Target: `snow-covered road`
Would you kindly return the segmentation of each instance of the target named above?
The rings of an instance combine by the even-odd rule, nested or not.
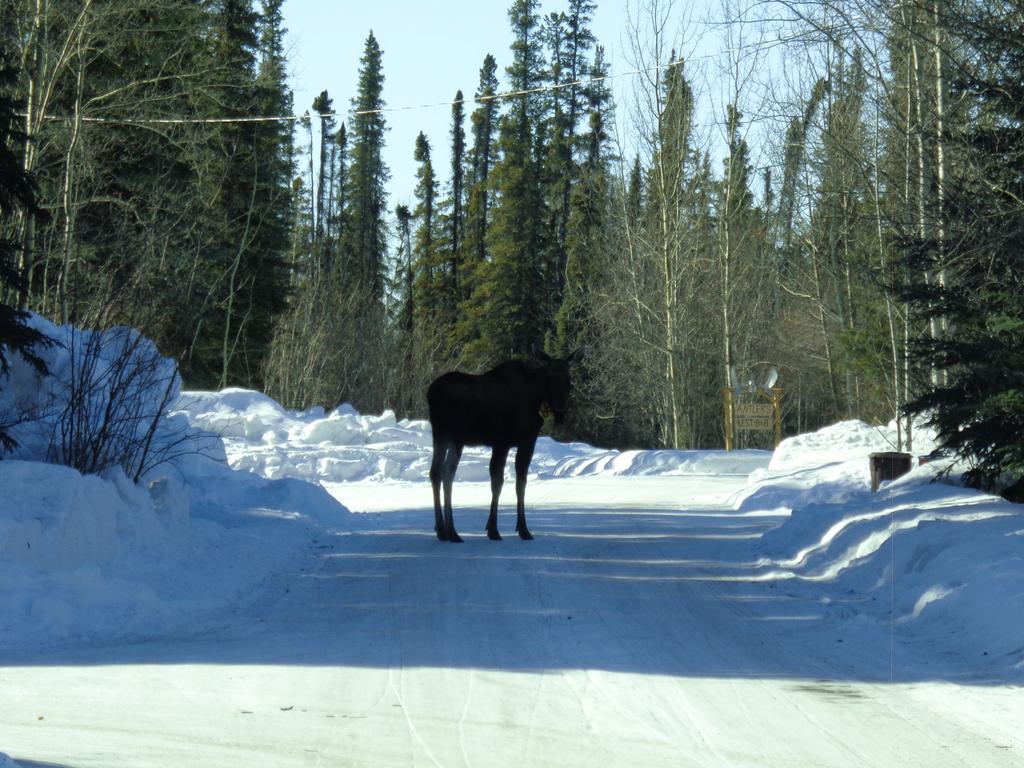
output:
[[[971,676],[971,659],[918,657],[913,643],[895,642],[900,629],[865,621],[852,594],[849,607],[819,604],[780,582],[752,582],[755,540],[779,519],[766,514],[745,515],[724,501],[747,482],[743,476],[601,476],[531,481],[527,494],[529,524],[538,539],[523,543],[512,534],[511,487],[499,523],[507,539],[490,543],[483,534],[488,489],[481,482],[455,485],[456,523],[467,543],[448,545],[434,539],[427,484],[398,482],[327,485],[356,514],[351,526],[320,539],[308,557],[273,575],[251,600],[176,637],[47,651],[9,651],[0,656],[0,733],[3,749],[22,766],[279,766],[812,766],[993,766],[1024,765],[1024,703],[1019,688]]]

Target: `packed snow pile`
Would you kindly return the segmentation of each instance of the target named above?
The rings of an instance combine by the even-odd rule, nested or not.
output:
[[[177,400],[182,385],[174,361],[161,355],[152,342],[134,329],[120,326],[98,332],[57,325],[32,314],[28,324],[54,342],[48,346],[36,345],[35,352],[45,363],[50,375],[42,376],[18,355],[13,356],[10,370],[0,383],[0,424],[8,425],[7,433],[18,445],[1,457],[67,464],[91,473],[119,466],[135,480],[164,461],[199,454],[223,458],[220,441],[191,428],[185,417],[168,415],[169,405]]]
[[[900,479],[883,483],[877,493],[871,492],[868,454],[880,448],[869,427],[858,422],[845,422],[783,442],[767,470],[753,472],[750,485],[734,497],[734,507],[744,515],[780,515],[782,522],[762,535],[756,544],[757,580],[785,586],[786,593],[819,602],[841,617],[875,617],[879,623],[916,636],[941,639],[953,634],[994,665],[1012,662],[1024,669],[1024,532],[1024,515],[1019,505],[959,485],[942,475],[943,463],[918,465]],[[925,445],[929,437],[923,430],[918,437]]]
[[[395,480],[426,481],[429,477],[432,441],[429,422],[421,420],[398,420],[390,410],[379,416],[363,416],[347,403],[327,413],[320,407],[305,411],[289,411],[262,393],[241,389],[231,389],[220,392],[184,392],[177,405],[177,413],[187,414],[192,424],[223,436],[229,462],[235,468],[249,470],[269,478],[289,477],[319,482],[342,482]],[[600,449],[581,443],[561,443],[545,436],[538,439],[530,469],[535,477],[571,477],[601,475],[642,475],[747,474],[768,464],[771,452],[752,450],[730,452],[670,450],[623,451]],[[490,448],[466,448],[456,478],[465,481],[486,481],[489,477]],[[505,467],[509,478],[515,469],[511,459]]]
[[[886,426],[870,425],[858,420],[848,420],[825,427],[814,432],[801,434],[785,439],[773,453],[769,467],[770,471],[781,471],[848,461],[854,459],[866,459],[870,453],[903,450],[894,421]],[[932,452],[936,446],[934,435],[923,423],[915,423],[913,436],[914,454],[922,457]]]
[[[321,488],[293,480],[270,480],[228,468],[221,438],[190,424],[185,414],[167,414],[167,405],[179,396],[180,384],[173,362],[158,355],[151,342],[130,329],[117,328],[101,333],[55,326],[34,315],[30,323],[57,343],[37,349],[52,375],[43,378],[17,355],[11,355],[11,372],[0,380],[0,416],[19,445],[0,457],[0,567],[0,645],[43,644],[71,637],[87,639],[137,632],[155,632],[200,613],[238,602],[274,567],[307,551],[318,531],[342,524],[348,511]],[[88,468],[85,473],[59,462],[73,461]]]

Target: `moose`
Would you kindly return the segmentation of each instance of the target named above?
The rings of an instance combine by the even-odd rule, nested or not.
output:
[[[515,446],[517,513],[516,533],[525,541],[533,538],[526,525],[524,502],[527,474],[539,432],[546,414],[553,415],[556,423],[562,423],[567,412],[570,389],[570,369],[584,357],[584,347],[561,359],[551,358],[534,343],[529,360],[508,360],[480,376],[454,371],[441,375],[428,387],[427,397],[433,436],[433,453],[430,471],[435,514],[435,531],[440,541],[463,542],[454,525],[451,498],[453,480],[465,445],[492,447],[490,462],[491,501],[486,530],[489,540],[501,540],[497,525],[497,506],[504,479],[504,469],[509,451]],[[444,490],[443,515],[440,493],[442,482]]]

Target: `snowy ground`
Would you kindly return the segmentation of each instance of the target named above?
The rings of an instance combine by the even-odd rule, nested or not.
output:
[[[179,418],[223,434],[226,457],[243,473],[198,460],[141,490],[116,477],[92,478],[32,462],[0,461],[0,699],[0,750],[21,766],[565,766],[582,765],[833,766],[1005,766],[1024,764],[1024,521],[1017,506],[934,479],[931,465],[870,494],[865,454],[889,448],[887,432],[851,422],[787,441],[777,452],[611,452],[542,440],[526,495],[533,542],[486,540],[486,452],[467,451],[455,490],[456,520],[466,544],[438,543],[431,530],[428,426],[340,410],[292,414],[256,392],[185,393]],[[498,526],[512,534],[510,484]]]

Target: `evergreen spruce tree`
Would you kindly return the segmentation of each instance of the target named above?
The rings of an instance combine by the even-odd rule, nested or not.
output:
[[[335,145],[333,152],[334,161],[332,161],[334,184],[333,202],[327,207],[328,223],[328,230],[331,236],[331,255],[337,250],[337,243],[344,239],[347,226],[347,200],[346,196],[348,172],[348,138],[344,121],[338,126],[335,136]],[[335,265],[328,263],[328,270],[332,275],[335,271]]]
[[[409,347],[412,342],[415,315],[414,282],[415,269],[411,230],[413,215],[407,205],[399,204],[395,209],[395,215],[398,226],[398,235],[399,239],[395,285],[398,298],[397,324],[403,340],[402,346]]]
[[[258,293],[255,311],[264,317],[258,325],[258,357],[254,364],[261,367],[269,350],[274,321],[285,310],[291,275],[292,227],[295,221],[292,197],[292,183],[295,172],[295,152],[293,142],[293,127],[290,119],[256,123],[255,152],[257,158],[263,158],[266,170],[261,176],[256,198],[260,212],[258,246],[260,251]],[[259,59],[256,83],[257,114],[268,116],[287,116],[292,114],[294,105],[293,95],[287,84],[287,65],[284,47],[283,0],[262,0],[262,12],[259,19]]]
[[[542,338],[552,318],[545,314],[544,249],[543,227],[546,215],[542,192],[536,138],[542,107],[535,95],[528,92],[541,80],[543,71],[536,0],[516,0],[509,12],[514,38],[512,47],[513,62],[507,69],[513,88],[523,93],[513,100],[509,111],[500,121],[499,150],[501,157],[492,172],[492,186],[497,198],[486,240],[491,259],[482,265],[471,305],[473,315],[467,319],[478,321],[479,337],[467,348],[472,357],[482,365],[495,360],[525,353],[534,341]]]
[[[452,141],[451,150],[451,210],[449,220],[449,283],[446,293],[450,316],[449,324],[454,323],[461,293],[460,282],[462,278],[464,215],[464,189],[465,141],[463,95],[460,89],[456,94],[452,107],[452,123],[450,132]]]
[[[421,131],[416,138],[414,157],[418,164],[415,196],[417,203],[413,216],[417,222],[414,245],[412,250],[415,276],[414,289],[414,300],[419,327],[431,332],[437,330],[444,311],[441,299],[443,285],[445,280],[436,237],[437,222],[435,216],[437,185],[432,163],[429,142]]]
[[[320,146],[319,169],[316,197],[316,229],[315,242],[323,248],[328,237],[328,222],[331,193],[330,189],[333,181],[333,166],[330,159],[336,147],[335,123],[333,101],[325,89],[313,101],[312,108],[320,117]]]
[[[644,197],[642,161],[637,153],[630,167],[629,177],[626,190],[625,209],[627,218],[631,221],[638,222],[644,213]]]
[[[287,86],[287,62],[284,46],[285,29],[283,25],[282,0],[262,0],[262,12],[259,22],[259,63],[257,79],[257,97],[260,114],[271,116],[289,116],[293,113],[294,103],[292,92]],[[275,190],[289,189],[295,173],[293,127],[290,119],[266,123],[267,129],[259,150],[268,152],[274,161],[269,178],[269,187]],[[290,209],[290,201],[287,197],[276,206],[280,210]]]
[[[558,355],[565,355],[582,346],[590,351],[574,374],[575,407],[570,410],[567,431],[578,439],[601,439],[601,424],[596,414],[607,407],[602,388],[593,375],[594,353],[599,345],[599,302],[596,296],[601,278],[601,268],[609,257],[610,223],[609,210],[612,199],[609,165],[611,160],[606,128],[611,120],[611,93],[604,81],[599,79],[586,89],[589,109],[588,131],[583,135],[584,157],[578,180],[572,190],[566,236],[566,264],[563,297],[556,317],[552,341],[547,345]],[[594,78],[602,78],[608,73],[600,45],[595,54],[593,72]]]
[[[288,213],[287,188],[281,188],[280,152],[262,153],[267,126],[248,121],[217,123],[211,139],[211,178],[214,218],[209,253],[214,273],[221,274],[210,290],[215,301],[205,303],[211,314],[206,318],[205,329],[188,361],[200,382],[212,375],[218,387],[232,383],[259,386],[263,363],[271,342],[274,318],[285,308],[288,238],[280,236],[285,227],[269,225],[271,220]],[[241,118],[281,104],[261,103],[257,82],[260,20],[249,0],[225,0],[214,9],[210,57],[217,65],[213,103],[208,105],[210,111],[224,117]],[[268,39],[281,38],[279,31],[268,33]]]
[[[547,134],[549,143],[545,170],[545,195],[549,211],[548,248],[549,272],[552,278],[549,282],[550,299],[556,308],[561,303],[566,289],[567,235],[569,225],[571,191],[578,175],[577,156],[581,147],[578,126],[580,119],[588,110],[589,88],[579,83],[592,73],[587,56],[595,41],[589,26],[596,5],[588,0],[570,0],[568,13],[553,13],[548,16],[546,34],[551,52],[551,82],[558,87],[552,92],[552,108]],[[607,75],[607,70],[602,68],[602,77]]]
[[[15,149],[23,138],[16,127],[16,108],[12,93],[17,74],[4,55],[0,54],[0,234],[18,210],[38,211],[34,180],[24,172],[20,155]],[[28,313],[11,304],[23,287],[24,277],[17,269],[15,256],[16,244],[0,235],[0,332],[0,389],[9,370],[9,354],[18,353],[42,374],[47,374],[46,365],[36,352],[36,347],[50,343],[48,339],[26,324]],[[16,445],[3,428],[7,415],[0,413],[0,449],[11,449]]]
[[[593,303],[589,294],[597,279],[596,264],[602,258],[608,226],[607,209],[610,201],[609,164],[606,127],[610,118],[611,94],[603,79],[607,74],[607,66],[604,61],[603,49],[598,46],[592,74],[598,80],[586,90],[589,104],[589,129],[583,137],[585,154],[578,184],[573,188],[566,238],[567,261],[564,296],[556,318],[554,343],[550,345],[557,354],[567,354],[577,347],[592,345],[594,328],[591,318]]]
[[[468,154],[466,179],[467,197],[464,236],[463,278],[460,287],[460,303],[466,303],[472,295],[477,274],[486,260],[486,234],[489,224],[489,206],[490,202],[489,179],[494,160],[498,113],[498,101],[492,97],[497,93],[498,83],[496,74],[497,64],[489,53],[485,58],[479,74],[480,81],[474,96],[478,106],[471,115],[472,145]],[[461,321],[457,335],[462,344],[475,336],[475,323],[468,326]],[[465,315],[465,306],[459,317]]]
[[[1018,501],[1024,497],[1024,257],[1024,74],[1024,42],[1006,33],[1020,13],[1017,4],[1000,0],[982,5],[956,4],[944,22],[957,33],[966,64],[954,74],[950,103],[961,100],[970,105],[972,118],[961,129],[959,140],[951,144],[945,216],[948,230],[944,245],[936,236],[904,244],[911,274],[933,273],[943,267],[949,270],[945,284],[920,280],[906,293],[919,317],[944,321],[948,330],[942,337],[921,339],[915,350],[919,363],[945,373],[908,406],[910,411],[928,417],[945,449],[968,461],[967,482],[989,490],[1010,483],[1005,494]]]
[[[383,152],[386,123],[381,110],[384,105],[382,94],[384,79],[381,50],[371,30],[368,36],[360,63],[357,96],[353,98],[349,140],[351,144],[349,167],[346,179],[346,230],[343,241],[344,281],[346,285],[366,292],[372,301],[381,307],[384,297],[386,230],[384,216],[386,209],[386,183],[389,178],[389,172],[383,160]]]
[[[568,101],[572,99],[574,86],[571,77],[573,63],[570,59],[567,32],[568,21],[565,14],[553,12],[545,18],[544,35],[549,49],[550,65],[549,81],[556,86],[550,93],[548,100],[550,105],[546,123],[543,127],[547,148],[541,168],[543,191],[547,212],[544,235],[546,247],[542,267],[545,278],[543,301],[545,314],[556,312],[563,298],[565,289],[566,241],[569,216],[569,191],[578,175],[573,156],[575,126],[571,119]]]

